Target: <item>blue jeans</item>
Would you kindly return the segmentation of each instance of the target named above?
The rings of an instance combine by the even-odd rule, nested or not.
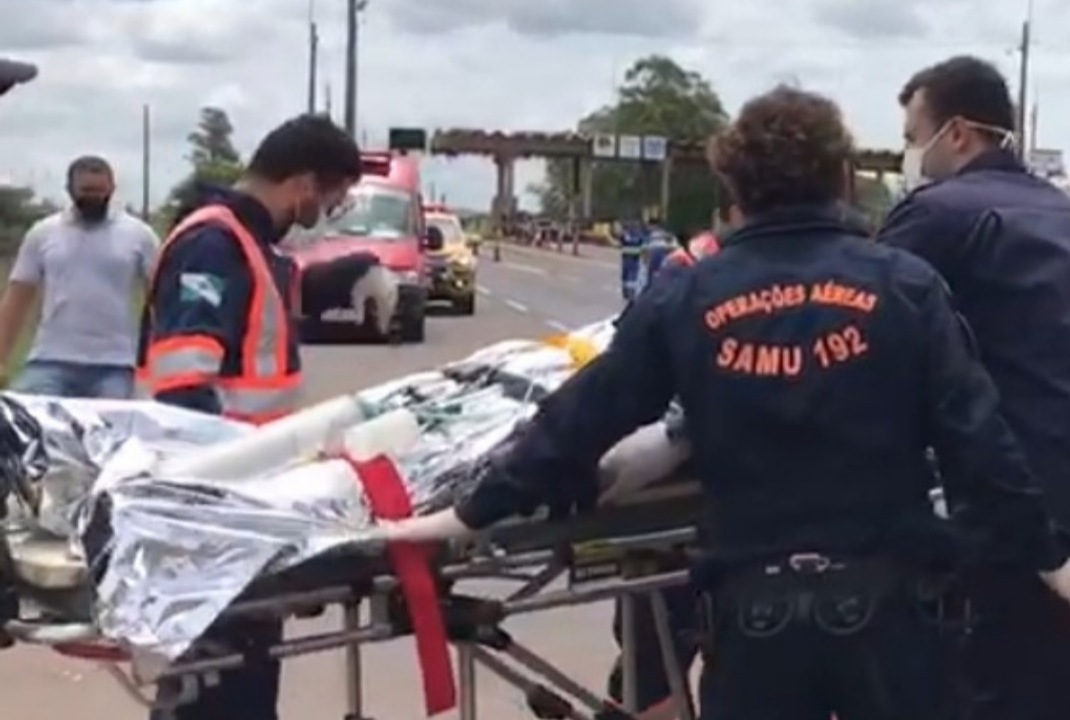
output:
[[[118,399],[132,399],[134,392],[134,370],[128,366],[105,365],[46,360],[32,360],[26,364],[12,386],[12,390],[28,394],[45,395],[70,398]]]

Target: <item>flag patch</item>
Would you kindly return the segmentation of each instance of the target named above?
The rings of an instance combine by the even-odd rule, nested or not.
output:
[[[180,290],[180,301],[185,302],[204,302],[216,307],[221,306],[225,284],[224,279],[216,275],[201,273],[182,273],[179,278]]]

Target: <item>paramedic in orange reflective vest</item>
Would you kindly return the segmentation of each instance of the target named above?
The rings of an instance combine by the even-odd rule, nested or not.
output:
[[[253,154],[243,179],[231,190],[219,190],[217,196],[179,221],[166,240],[149,287],[139,351],[139,377],[158,401],[262,424],[296,409],[301,382],[298,341],[288,307],[294,298],[295,268],[274,246],[294,223],[311,228],[326,211],[341,201],[361,170],[360,152],[351,138],[326,117],[300,116],[271,131]],[[261,652],[259,659],[242,668],[223,672],[217,686],[201,688],[197,701],[177,708],[172,720],[275,720],[280,666]],[[238,627],[228,625],[212,639],[253,656],[281,639],[282,623],[257,621]],[[356,280],[362,268],[343,262],[335,270]]]
[[[259,424],[285,415],[296,407],[300,386],[299,342],[291,323],[289,309],[296,297],[294,264],[276,252],[275,245],[293,225],[314,226],[360,176],[360,155],[355,143],[326,117],[303,116],[285,123],[267,136],[252,158],[246,175],[233,190],[218,190],[217,198],[183,218],[168,236],[150,286],[150,293],[143,318],[139,357],[139,379],[149,394],[161,401]],[[352,276],[353,282],[371,263],[365,256],[355,265],[339,266],[336,272]]]

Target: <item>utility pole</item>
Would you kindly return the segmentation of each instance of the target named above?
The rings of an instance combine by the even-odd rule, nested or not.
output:
[[[333,108],[332,87],[329,82],[325,84],[324,92],[325,96],[325,111],[328,117],[333,118]]]
[[[1029,143],[1029,148],[1030,152],[1035,151],[1038,146],[1038,128],[1039,100],[1035,98],[1031,108],[1030,122]]]
[[[149,104],[144,104],[142,110],[142,205],[141,212],[143,221],[148,222],[151,214],[150,203],[150,196],[151,184],[150,180],[151,150],[151,121]]]
[[[1033,0],[1029,0],[1026,19],[1023,23],[1019,50],[1020,54],[1017,114],[1017,128],[1019,135],[1018,149],[1019,157],[1024,160],[1027,154],[1027,141],[1026,143],[1028,105],[1029,101],[1028,89],[1029,73],[1029,64],[1031,48],[1031,23],[1033,12]]]
[[[309,44],[308,95],[307,101],[309,114],[315,113],[317,109],[318,69],[318,56],[319,42],[318,29],[315,17],[315,0],[309,0],[309,18],[308,22],[309,36],[308,40]]]
[[[359,27],[360,15],[367,9],[369,0],[347,0],[347,30],[345,88],[344,127],[351,136],[356,137],[357,113],[357,97],[359,42]]]

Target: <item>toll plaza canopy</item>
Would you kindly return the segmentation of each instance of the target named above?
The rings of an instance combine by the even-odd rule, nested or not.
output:
[[[429,148],[432,153],[440,155],[471,155],[500,156],[520,159],[533,157],[556,158],[570,158],[591,157],[591,136],[577,132],[506,132],[491,130],[455,128],[436,130],[430,138]],[[889,150],[859,149],[855,158],[858,169],[874,172],[899,172],[901,165],[901,153]],[[706,142],[698,140],[673,140],[668,143],[668,155],[677,163],[706,164]]]
[[[38,70],[36,66],[31,64],[0,58],[0,95],[3,95],[18,85],[31,81],[37,76]]]

